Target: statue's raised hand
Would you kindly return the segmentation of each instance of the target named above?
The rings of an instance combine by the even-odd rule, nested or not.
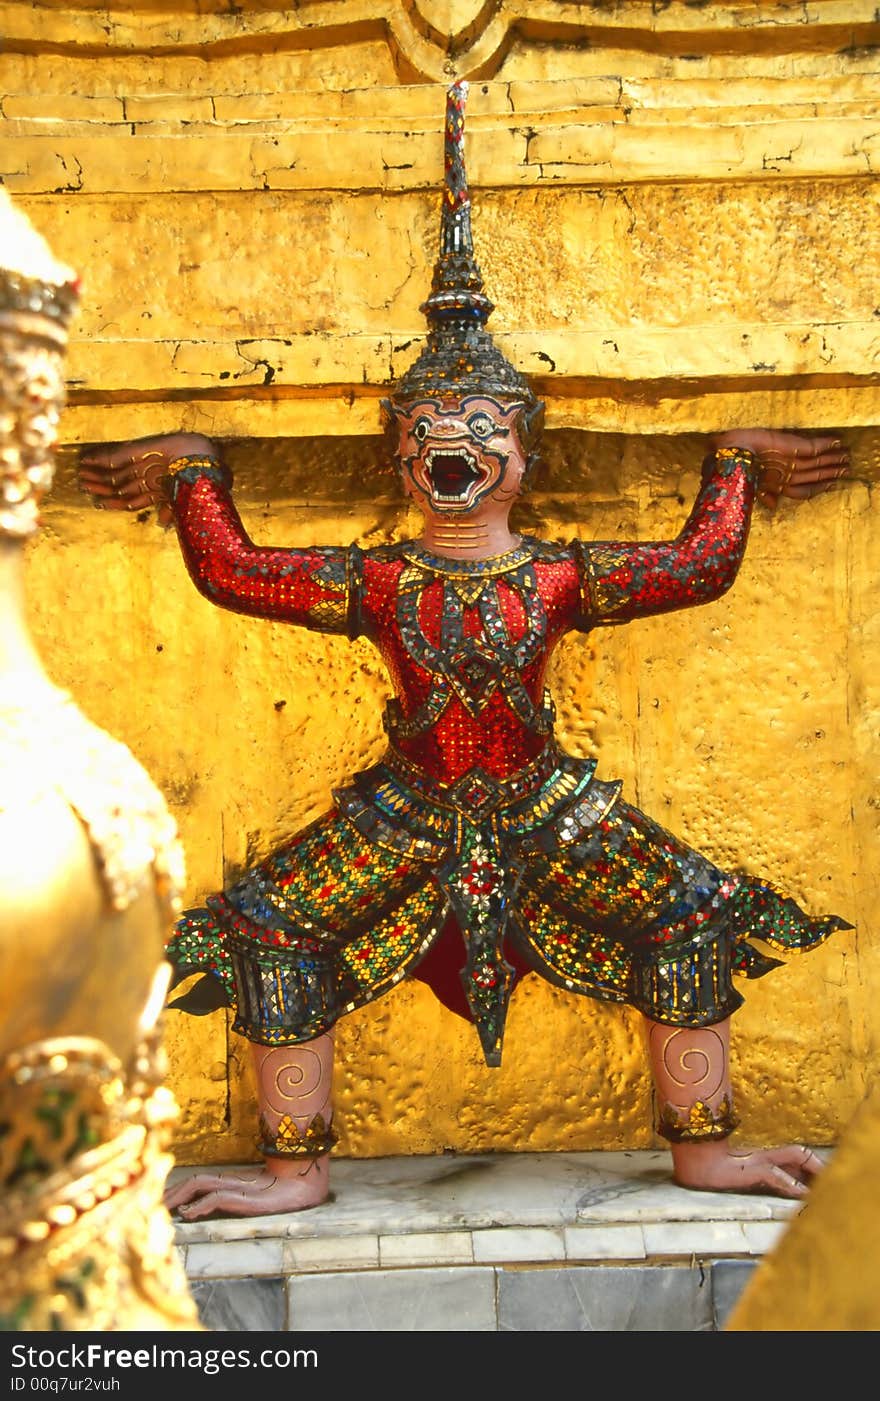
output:
[[[713,434],[710,441],[713,448],[736,447],[748,449],[759,458],[762,470],[758,488],[758,499],[771,510],[775,510],[781,497],[803,500],[825,491],[837,480],[849,474],[850,458],[848,448],[834,435],[813,436],[776,430],[742,429]]]
[[[157,507],[159,522],[167,526],[172,518],[168,490],[168,469],[171,463],[185,456],[216,455],[216,449],[208,438],[195,433],[175,433],[145,437],[120,443],[90,445],[81,451],[79,461],[79,484],[81,489],[92,496],[96,505],[106,509],[137,511]]]

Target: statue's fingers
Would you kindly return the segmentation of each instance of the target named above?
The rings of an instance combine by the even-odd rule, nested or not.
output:
[[[798,467],[792,472],[787,485],[804,486],[824,482],[835,481],[848,474],[848,468],[843,466],[827,466],[823,467]]]
[[[115,443],[83,444],[78,451],[78,458],[80,462],[87,462],[97,464],[106,464],[114,452],[119,449],[120,444]]]
[[[88,473],[78,475],[78,485],[83,490],[98,495],[109,495],[113,493],[113,488],[108,477],[102,475],[98,476]]]
[[[250,1185],[251,1179],[217,1173],[198,1173],[193,1176],[167,1188],[163,1196],[163,1202],[167,1209],[172,1210],[178,1209],[182,1205],[186,1205],[209,1194],[233,1189],[229,1184],[236,1184],[242,1192]]]
[[[205,1217],[216,1211],[237,1215],[254,1215],[251,1203],[252,1199],[246,1190],[236,1190],[226,1187],[208,1193],[195,1202],[178,1207],[178,1213],[184,1220],[193,1220]]]
[[[781,1195],[791,1198],[802,1198],[807,1195],[808,1189],[804,1183],[776,1163],[769,1163],[762,1174],[763,1183],[773,1191]]]
[[[83,489],[106,493],[117,491],[124,485],[138,482],[138,475],[130,470],[122,466],[99,470],[92,468],[79,468],[77,475],[78,483]]]
[[[784,1146],[771,1150],[768,1155],[774,1164],[785,1169],[792,1175],[802,1180],[813,1177],[821,1171],[824,1165],[818,1155],[810,1149],[803,1145],[794,1144]]]
[[[796,462],[788,475],[788,481],[800,481],[801,483],[818,480],[829,480],[848,475],[850,471],[850,462],[848,458],[841,460],[824,460],[804,462]]]
[[[107,471],[118,470],[132,460],[132,453],[126,444],[109,447],[105,446],[97,450],[81,451],[78,459],[80,468],[87,467]]]
[[[793,435],[796,446],[795,450],[798,457],[817,457],[827,452],[846,450],[839,435],[830,434],[828,435]]]
[[[176,1209],[180,1205],[185,1204],[206,1193],[222,1189],[224,1185],[223,1175],[203,1173],[195,1175],[166,1189],[163,1198],[164,1205],[170,1210]]]
[[[108,465],[97,466],[84,464],[80,462],[77,471],[78,478],[81,484],[109,484],[115,473],[114,469]]]
[[[146,496],[149,501],[153,497],[148,484],[141,478],[135,475],[127,476],[118,473],[115,480],[114,491],[116,495],[126,500],[130,500],[136,497]]]
[[[208,1193],[196,1200],[181,1205],[177,1208],[178,1216],[187,1221],[200,1219],[210,1215],[215,1211],[225,1209],[220,1206],[220,1199],[229,1195],[218,1191]],[[241,1204],[239,1200],[239,1210],[241,1210]]]
[[[93,496],[93,505],[98,509],[105,510],[133,512],[152,508],[155,504],[154,500],[150,494],[141,491],[135,496],[125,497],[117,493],[109,495]]]
[[[844,464],[849,462],[851,455],[849,448],[843,445],[839,445],[829,449],[825,450],[815,455],[815,460],[818,465],[826,465]]]
[[[824,469],[794,473],[784,489],[785,494],[797,499],[803,499],[831,489],[840,481],[849,476],[849,470],[845,468]]]

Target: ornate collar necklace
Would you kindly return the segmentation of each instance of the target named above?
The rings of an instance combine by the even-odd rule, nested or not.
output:
[[[409,543],[403,552],[406,559],[435,573],[453,576],[489,576],[505,573],[532,558],[532,537],[522,536],[518,546],[502,554],[479,560],[458,560],[434,554],[417,542]]]

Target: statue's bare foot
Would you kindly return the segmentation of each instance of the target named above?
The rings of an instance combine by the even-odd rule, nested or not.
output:
[[[762,1193],[800,1199],[807,1195],[810,1183],[822,1169],[823,1163],[816,1153],[803,1145],[788,1145],[776,1148],[734,1151],[725,1140],[698,1143],[681,1143],[673,1146],[674,1177],[679,1185],[698,1190]]]
[[[181,1219],[188,1221],[204,1218],[216,1212],[243,1217],[293,1212],[319,1205],[327,1199],[329,1188],[329,1167],[328,1154],[319,1157],[273,1158],[267,1160],[263,1168],[252,1174],[200,1172],[166,1190],[163,1201],[169,1211],[176,1211]]]

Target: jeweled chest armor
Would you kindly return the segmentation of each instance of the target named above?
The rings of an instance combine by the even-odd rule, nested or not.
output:
[[[427,695],[407,718],[397,700],[391,700],[386,711],[386,727],[391,736],[409,739],[431,729],[455,697],[473,719],[477,719],[497,691],[527,730],[546,736],[552,729],[552,708],[547,702],[537,707],[522,679],[523,672],[541,657],[546,645],[548,626],[547,611],[538,586],[533,550],[524,544],[500,559],[462,564],[435,557],[418,547],[410,547],[398,582],[395,615],[404,652],[429,679]],[[502,604],[501,589],[515,600],[524,622],[513,635]],[[432,589],[435,615],[430,629],[426,629],[426,593]]]

